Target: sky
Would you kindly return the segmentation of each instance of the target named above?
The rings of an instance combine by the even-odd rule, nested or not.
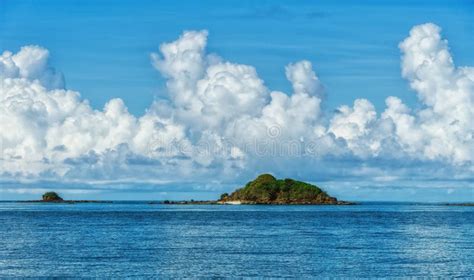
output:
[[[105,1],[46,1],[2,0],[0,4],[0,83],[0,135],[2,143],[0,158],[0,199],[28,199],[37,197],[45,190],[55,189],[71,198],[138,199],[209,199],[240,186],[262,172],[269,172],[278,177],[291,177],[316,183],[338,197],[354,200],[441,201],[474,201],[474,126],[472,122],[474,115],[474,1],[466,1]]]

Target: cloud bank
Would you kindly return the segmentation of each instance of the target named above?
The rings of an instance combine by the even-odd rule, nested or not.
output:
[[[77,92],[65,88],[64,77],[48,64],[49,51],[39,46],[26,46],[16,53],[5,51],[0,57],[0,172],[3,182],[20,182],[42,180],[69,182],[152,182],[174,183],[213,180],[220,182],[247,179],[259,172],[272,172],[289,176],[305,176],[317,180],[344,180],[348,178],[363,178],[370,181],[401,180],[417,177],[421,180],[456,179],[472,182],[474,173],[474,67],[455,67],[446,39],[441,38],[441,29],[433,23],[412,27],[408,37],[400,43],[402,74],[418,97],[420,103],[417,109],[410,108],[397,97],[387,97],[385,111],[377,112],[370,100],[358,99],[351,105],[342,105],[333,114],[324,109],[325,91],[310,62],[305,60],[289,64],[284,70],[294,92],[286,93],[268,89],[254,67],[230,62],[206,51],[208,31],[186,31],[175,41],[162,44],[158,52],[151,55],[152,65],[166,80],[169,99],[157,101],[140,117],[130,114],[122,99],[112,99],[100,110],[93,109]]]

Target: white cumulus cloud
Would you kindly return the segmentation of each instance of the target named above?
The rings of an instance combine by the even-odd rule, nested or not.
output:
[[[75,91],[66,89],[63,76],[48,64],[49,51],[37,46],[26,46],[16,53],[5,51],[0,57],[0,173],[4,179],[51,178],[58,180],[108,180],[132,178],[184,181],[194,178],[262,171],[282,172],[287,174],[300,169],[304,174],[321,173],[321,169],[334,170],[339,162],[363,162],[347,173],[357,176],[363,170],[373,170],[366,165],[377,165],[381,162],[422,162],[461,172],[465,178],[473,175],[474,148],[474,67],[456,67],[438,26],[430,23],[413,27],[409,35],[399,46],[402,53],[401,72],[417,95],[421,103],[420,110],[411,109],[396,97],[387,97],[385,111],[378,113],[370,101],[363,99],[356,99],[352,106],[342,105],[332,114],[324,113],[324,88],[310,61],[291,62],[284,70],[294,92],[286,93],[268,89],[253,66],[229,62],[218,56],[206,52],[208,31],[186,31],[175,41],[162,44],[158,52],[151,55],[152,64],[166,80],[169,99],[153,103],[143,116],[132,116],[121,99],[112,99],[100,110],[95,109]]]

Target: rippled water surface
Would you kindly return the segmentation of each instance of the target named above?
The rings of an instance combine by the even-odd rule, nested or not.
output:
[[[464,207],[420,204],[377,204],[373,203],[351,206],[271,206],[167,205],[140,203],[89,204],[41,204],[2,202],[0,206],[0,277],[13,276],[152,277],[201,277],[223,276],[238,277],[323,277],[327,276],[342,277],[429,276],[472,277],[474,273],[474,207]]]

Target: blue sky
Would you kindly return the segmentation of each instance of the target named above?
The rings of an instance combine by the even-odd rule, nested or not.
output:
[[[360,97],[369,98],[377,108],[382,108],[386,97],[393,95],[398,96],[412,106],[417,99],[400,73],[400,52],[397,45],[405,37],[412,26],[431,21],[442,27],[444,35],[448,38],[455,61],[461,65],[474,65],[474,1],[239,1],[48,1],[11,1],[5,0],[0,2],[0,49],[16,51],[23,45],[38,44],[48,49],[52,54],[52,64],[66,75],[67,87],[78,91],[96,108],[101,109],[110,98],[119,97],[123,99],[132,113],[141,115],[154,99],[166,97],[163,81],[149,63],[149,54],[155,51],[162,42],[172,41],[184,30],[209,30],[209,51],[218,53],[230,61],[254,66],[269,88],[288,91],[291,86],[285,79],[283,67],[290,62],[306,59],[312,62],[316,72],[323,81],[328,93],[327,108],[334,109],[341,104],[347,104]]]
[[[473,79],[458,66],[474,66],[474,1],[122,1],[102,0],[68,1],[0,0],[0,52],[24,53],[15,60],[15,71],[5,74],[0,60],[0,78],[28,79],[27,88],[34,88],[37,78],[48,91],[31,97],[32,102],[18,110],[4,102],[5,121],[0,121],[4,143],[0,181],[6,191],[0,193],[0,199],[34,198],[45,189],[55,189],[77,198],[128,199],[211,198],[249,180],[259,172],[270,172],[279,177],[288,176],[321,184],[343,199],[368,200],[453,201],[474,200],[474,181],[471,114]],[[241,105],[241,110],[216,111],[215,105],[224,106],[239,99],[241,89],[217,82],[199,72],[191,90],[202,104],[199,115],[179,100],[183,90],[176,90],[174,83],[183,78],[173,63],[219,70],[247,85],[260,79],[265,84],[243,90],[256,94],[252,104]],[[246,134],[261,135],[260,127],[265,127],[267,137],[269,130],[278,127],[278,141],[314,141],[322,155],[316,158],[301,155],[296,159],[289,156],[258,157],[243,148]],[[158,136],[196,147],[214,137],[238,142],[227,155],[215,155],[211,159],[186,151],[164,157],[156,140]],[[424,38],[435,41],[434,54],[449,52],[459,73],[448,77],[435,72],[425,72],[420,65],[410,69],[410,63],[425,55],[418,47]],[[55,87],[49,79],[56,77],[53,68],[65,75],[65,89],[79,92],[81,97],[72,101],[76,109],[72,110],[64,99],[55,99],[61,109],[56,112],[48,106]],[[189,35],[190,51],[203,57],[202,66],[188,61],[170,61],[159,47],[166,42],[175,47]],[[300,108],[282,97],[271,95],[270,91],[280,91],[289,97],[299,94],[296,85],[299,81],[306,87],[309,80],[310,86],[299,93],[306,98]],[[226,88],[235,99],[213,99],[220,91],[200,92],[197,81]],[[203,56],[216,53],[233,67],[209,61]],[[454,77],[456,86],[468,79],[466,88],[437,86]],[[256,68],[256,75],[252,70],[232,68],[238,64],[250,65]],[[230,132],[224,129],[240,125],[250,129]],[[18,104],[26,100],[21,91],[13,99]],[[314,118],[304,118],[292,112],[314,113]],[[414,42],[400,49],[399,44],[407,38]],[[406,128],[406,118],[414,118],[413,127]],[[284,109],[267,106],[280,100]],[[275,116],[282,111],[291,112],[274,118],[264,115],[269,112]],[[19,51],[29,44],[43,47]],[[437,67],[438,60],[431,61],[430,53],[424,58]],[[438,139],[438,131],[444,131],[449,137]],[[440,111],[437,104],[454,104]],[[417,87],[418,78],[425,84],[433,87]],[[325,91],[308,89],[321,84]],[[48,108],[43,111],[34,105],[40,103]],[[453,116],[450,111],[469,112]],[[36,61],[37,65],[26,65],[27,61]],[[185,34],[190,30],[207,32]],[[438,37],[448,40],[449,48]],[[402,77],[402,68],[410,73]],[[18,129],[18,134],[4,132]],[[142,124],[151,119],[153,125]],[[146,134],[151,129],[155,134]]]

